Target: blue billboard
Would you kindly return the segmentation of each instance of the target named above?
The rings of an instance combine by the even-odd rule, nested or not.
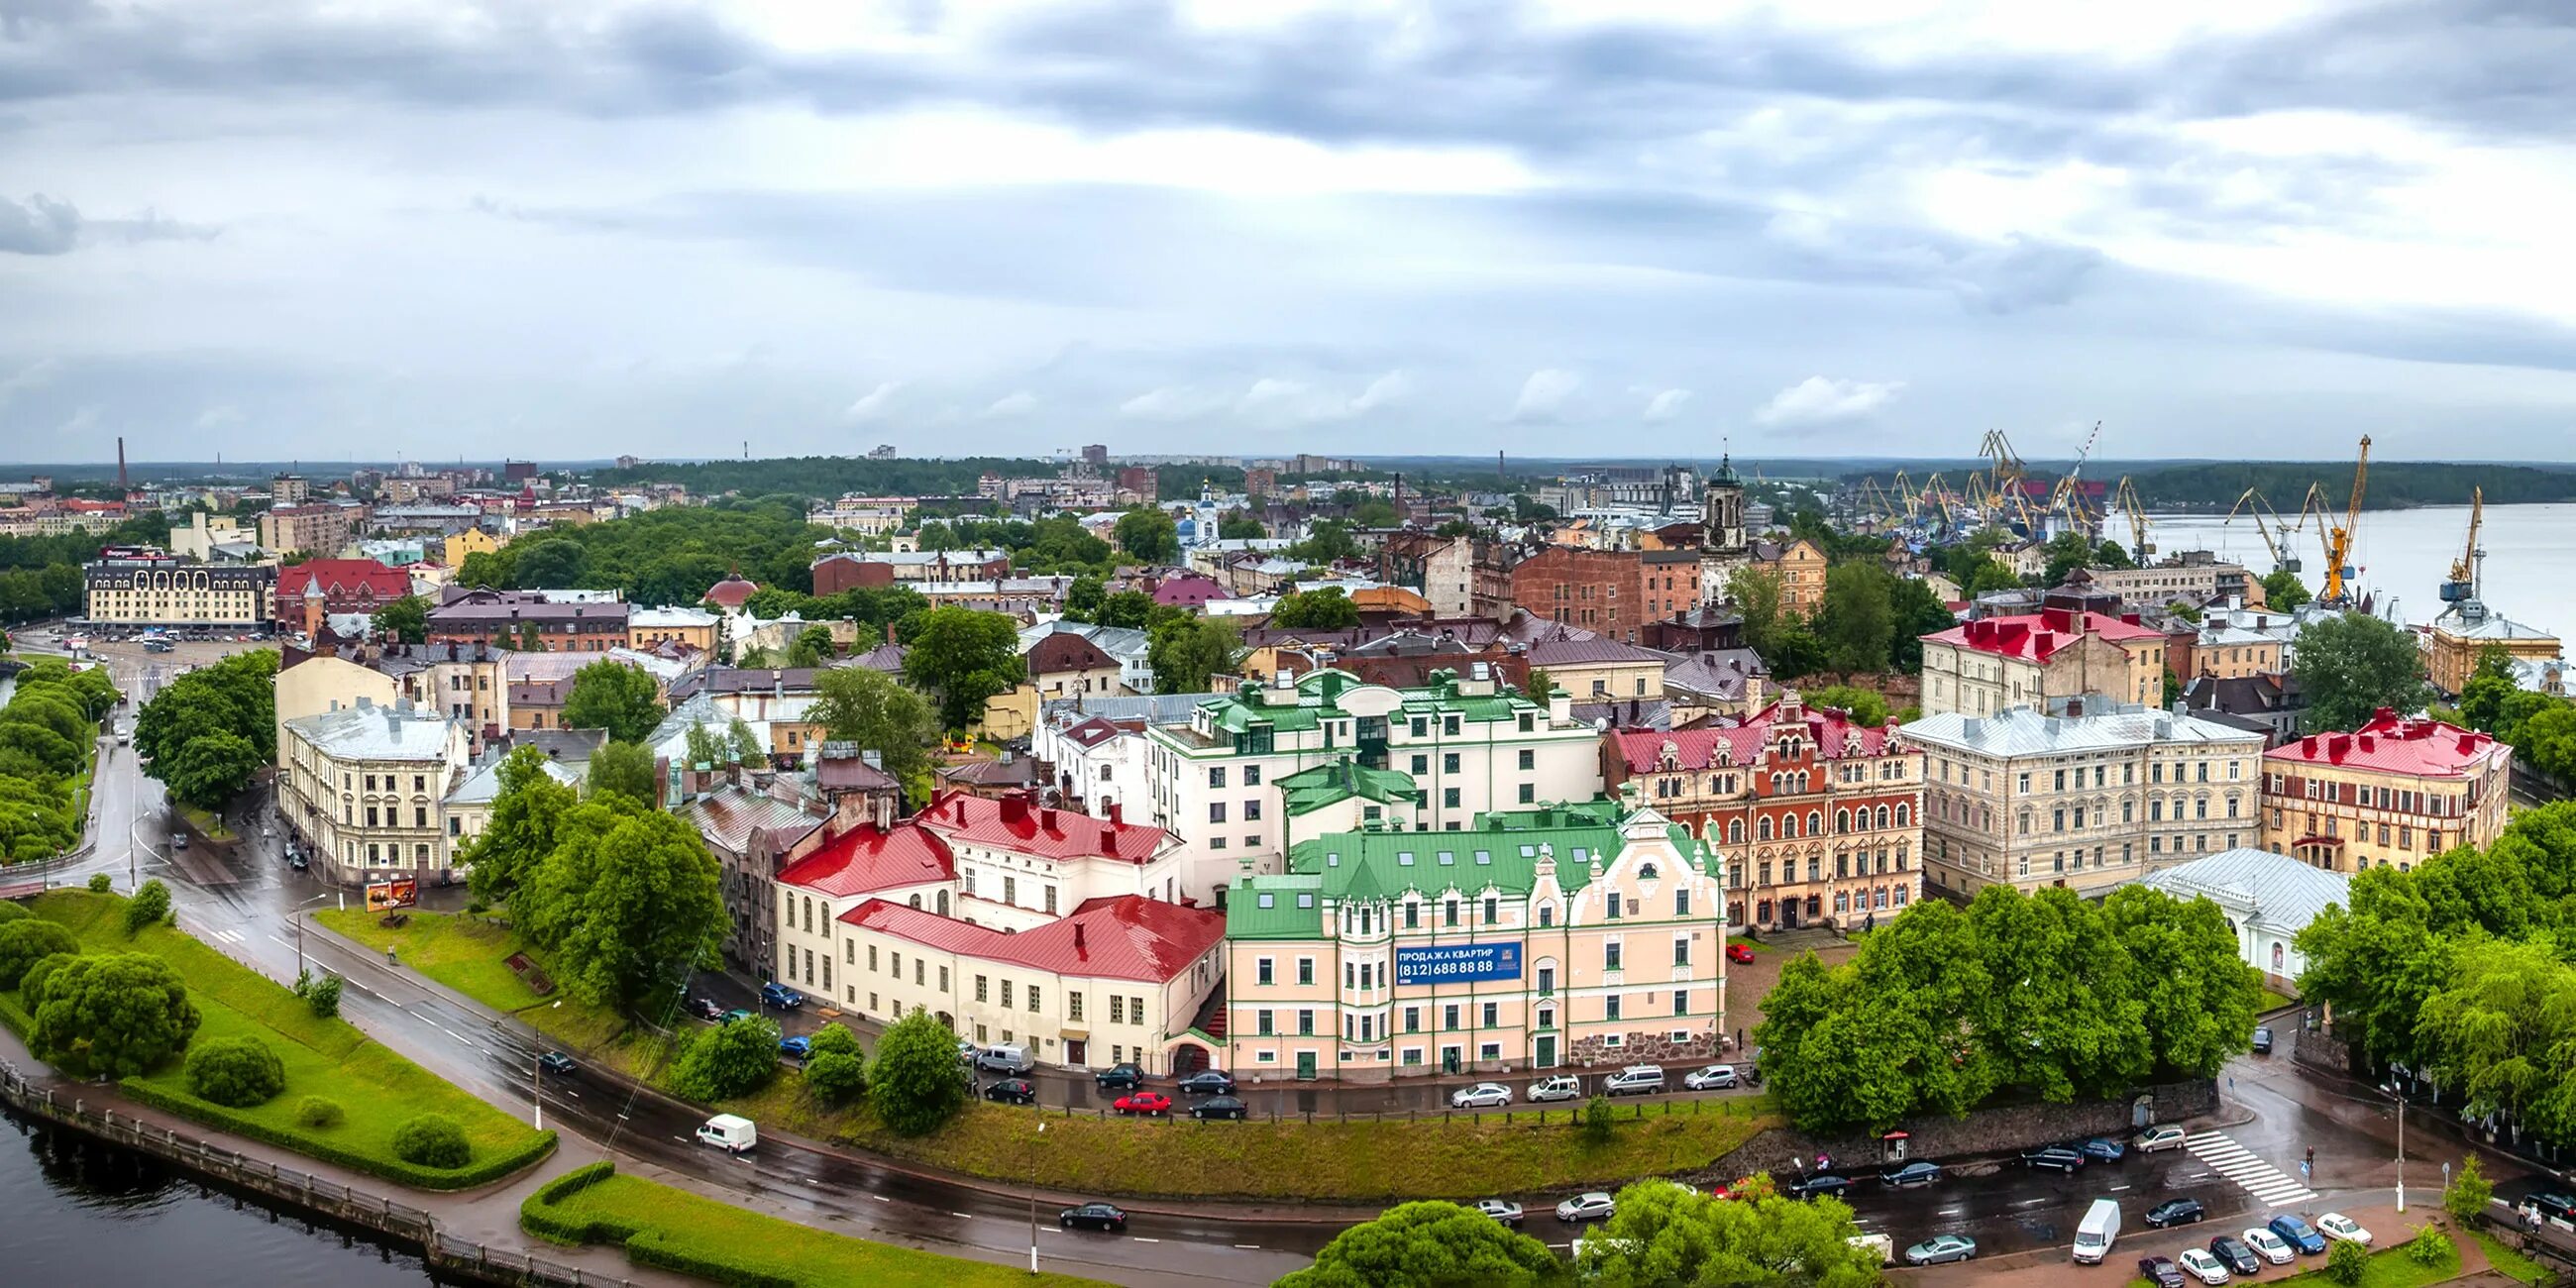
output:
[[[1516,980],[1521,977],[1522,945],[1514,943],[1496,944],[1468,944],[1396,949],[1396,984],[1405,985]]]

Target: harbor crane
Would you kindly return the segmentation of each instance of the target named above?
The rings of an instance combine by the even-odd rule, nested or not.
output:
[[[2102,423],[2097,421],[2079,449],[2067,473],[2058,480],[2052,491],[2050,508],[2061,516],[2070,528],[2082,533],[2089,539],[2096,537],[2105,516],[2093,514],[2081,491],[2081,475],[2102,429]]]
[[[2483,497],[2481,487],[2473,489],[2473,501],[2466,543],[2461,557],[2451,565],[2449,577],[2439,587],[2439,596],[2447,604],[2463,604],[2476,599],[2480,569],[2485,552],[2479,548],[2478,541],[2482,521]]]
[[[2248,488],[2238,499],[2224,522],[2231,523],[2240,510],[2250,516],[2257,532],[2273,559],[2275,571],[2298,573],[2303,565],[2293,545],[2287,544],[2291,536],[2298,530],[2295,524],[2286,526],[2257,488]],[[2268,528],[2265,522],[2267,513],[2270,519]]]
[[[2358,571],[2350,562],[2353,537],[2366,488],[2370,436],[2360,438],[2357,466],[2341,523],[2328,523],[2323,534],[2327,561],[2324,590],[2319,597],[2320,604],[2340,610],[2351,610],[2359,600],[2351,584]]]
[[[2131,529],[2133,554],[2137,562],[2143,567],[2155,552],[2156,548],[2149,540],[2147,520],[2144,507],[2137,494],[2131,477],[2123,475],[2117,483],[2111,507],[2126,514]]]

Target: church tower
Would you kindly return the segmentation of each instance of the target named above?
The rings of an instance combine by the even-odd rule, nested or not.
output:
[[[1745,518],[1744,487],[1731,465],[1731,456],[1722,456],[1721,464],[1713,473],[1705,490],[1703,547],[1710,555],[1725,558],[1741,557],[1748,549]]]

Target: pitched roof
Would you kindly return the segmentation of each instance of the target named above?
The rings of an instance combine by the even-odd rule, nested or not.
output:
[[[1616,663],[1652,664],[1660,666],[1669,659],[1665,655],[1607,638],[1598,637],[1584,640],[1547,640],[1530,644],[1526,652],[1531,666],[1544,668]]]
[[[753,831],[785,832],[795,838],[823,825],[826,819],[806,811],[793,803],[731,782],[686,803],[679,811],[711,842],[737,855],[744,853]]]
[[[326,597],[367,594],[386,599],[400,598],[410,593],[410,576],[375,559],[313,559],[282,569],[280,575],[281,593],[287,597],[300,596],[316,584]]]
[[[1783,703],[1777,701],[1740,723],[1670,731],[1622,730],[1611,735],[1616,749],[1632,773],[1656,772],[1661,763],[1662,748],[1668,743],[1674,747],[1680,768],[1699,771],[1720,763],[1717,749],[1726,748],[1725,765],[1750,765],[1759,760],[1774,734],[1783,726]],[[1875,756],[1890,754],[1888,728],[1855,723],[1841,710],[1801,706],[1799,724],[1816,747],[1819,759],[1834,760],[1853,754]],[[1858,738],[1856,754],[1851,745],[1854,736]]]
[[[894,888],[953,880],[955,873],[952,853],[944,838],[909,821],[886,831],[863,825],[826,841],[822,848],[782,870],[778,882],[832,897],[843,897]]]
[[[2149,744],[2261,742],[2261,736],[2240,728],[2191,715],[2175,715],[2161,709],[2124,706],[2079,716],[2047,714],[2025,707],[2013,707],[1991,716],[1975,717],[1952,712],[1928,716],[1900,727],[1906,738],[2003,757],[2130,749]]]
[[[2348,904],[2351,877],[2261,849],[2240,847],[2154,871],[2140,877],[2138,883],[2184,899],[2205,895],[2222,904],[2241,903],[2251,908],[2244,920],[2288,933],[2295,933],[2331,904]]]
[[[1023,797],[995,800],[950,791],[936,799],[912,821],[950,838],[1056,860],[1098,857],[1140,864],[1151,860],[1170,838],[1170,834],[1157,827],[1094,818],[1074,810],[1036,806]]]
[[[446,805],[490,804],[495,801],[500,791],[500,769],[507,755],[492,755],[444,798]],[[543,773],[564,785],[578,787],[582,779],[571,770],[552,759],[542,764]]]
[[[1119,663],[1099,647],[1081,635],[1070,632],[1056,632],[1039,639],[1027,654],[1027,668],[1031,675],[1118,669]]]
[[[1426,796],[1410,775],[1399,771],[1369,768],[1346,756],[1279,778],[1274,785],[1282,797],[1287,814],[1295,816],[1354,797],[1384,803],[1419,805]]]
[[[2388,708],[2380,708],[2369,721],[2351,733],[2312,734],[2265,753],[2267,761],[2386,771],[2421,777],[2459,777],[2492,758],[2509,754],[2509,750],[2489,734],[2465,729],[2439,721],[2399,716]]]
[[[1227,893],[1228,934],[1236,938],[1313,937],[1318,924],[1316,908],[1296,904],[1299,898],[1379,897],[1409,889],[1433,893],[1453,887],[1470,892],[1490,887],[1519,894],[1533,887],[1541,847],[1553,853],[1559,885],[1570,892],[1588,884],[1592,858],[1611,863],[1626,845],[1612,804],[1597,811],[1578,808],[1479,816],[1477,830],[1452,832],[1359,831],[1325,835],[1294,846],[1286,875],[1245,878]],[[1681,854],[1689,857],[1701,847],[1685,828],[1665,822],[1666,835]]]
[[[1037,764],[1033,759],[1022,757],[1006,761],[999,759],[978,759],[940,768],[936,772],[940,779],[947,782],[987,787],[1032,786],[1038,781]]]
[[[2089,634],[2117,643],[2162,639],[2160,632],[2097,612],[2076,613],[2071,610],[2045,610],[2040,613],[1990,616],[1923,637],[1926,643],[1946,643],[1986,653],[2043,662]]]
[[[861,904],[838,919],[852,926],[897,936],[933,949],[1075,977],[1168,982],[1189,969],[1223,939],[1227,922],[1224,913],[1131,895],[1089,900],[1061,919],[1027,931],[1008,933],[880,899]]]

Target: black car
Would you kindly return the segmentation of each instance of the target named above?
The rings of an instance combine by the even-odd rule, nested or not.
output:
[[[1178,1089],[1184,1093],[1195,1094],[1229,1095],[1235,1091],[1236,1085],[1231,1076],[1219,1070],[1209,1069],[1196,1072],[1179,1080]]]
[[[1847,1178],[1830,1174],[1819,1174],[1802,1178],[1785,1188],[1793,1197],[1810,1198],[1825,1196],[1840,1197],[1850,1190],[1851,1183]]]
[[[562,1053],[549,1051],[539,1056],[537,1062],[544,1072],[557,1075],[572,1075],[577,1069],[575,1062]]]
[[[1029,1080],[1021,1078],[1005,1078],[984,1086],[983,1095],[986,1100],[1026,1105],[1036,1103],[1036,1090]]]
[[[2070,1174],[2084,1165],[2084,1156],[2074,1150],[2061,1147],[2050,1147],[2024,1153],[2022,1157],[2030,1167],[2060,1170]]]
[[[2141,1275],[2158,1288],[2187,1288],[2186,1280],[2181,1270],[2171,1259],[2161,1256],[2147,1256],[2141,1258],[2138,1264]]]
[[[1119,1089],[1132,1090],[1140,1087],[1144,1081],[1145,1075],[1139,1066],[1131,1062],[1119,1064],[1096,1074],[1097,1085],[1103,1089]]]
[[[2205,1220],[2205,1210],[2199,1200],[2188,1198],[2177,1198],[2158,1204],[2147,1212],[2144,1219],[2147,1226],[2159,1228]]]
[[[1059,1216],[1060,1225],[1067,1229],[1081,1227],[1113,1232],[1123,1232],[1126,1228],[1129,1216],[1121,1209],[1106,1202],[1093,1202],[1062,1210]]]
[[[1907,1187],[1931,1184],[1940,1180],[1942,1176],[1942,1170],[1939,1164],[1926,1161],[1915,1161],[1883,1172],[1880,1178],[1883,1184],[1896,1187]]]
[[[2233,1236],[2222,1235],[2212,1239],[2209,1246],[2212,1253],[2233,1274],[2247,1276],[2256,1275],[2262,1267],[2261,1259],[2245,1242]]]
[[[2252,1031],[2251,1049],[2254,1054],[2270,1054],[2273,1049],[2273,1035],[2269,1026],[2259,1026]]]
[[[1248,1116],[1246,1103],[1233,1095],[1216,1095],[1197,1103],[1190,1108],[1192,1117],[1200,1119],[1217,1119],[1240,1120]]]
[[[694,1017],[711,1022],[721,1022],[726,1013],[726,1008],[706,996],[694,996],[689,998],[685,1004],[685,1010]]]

